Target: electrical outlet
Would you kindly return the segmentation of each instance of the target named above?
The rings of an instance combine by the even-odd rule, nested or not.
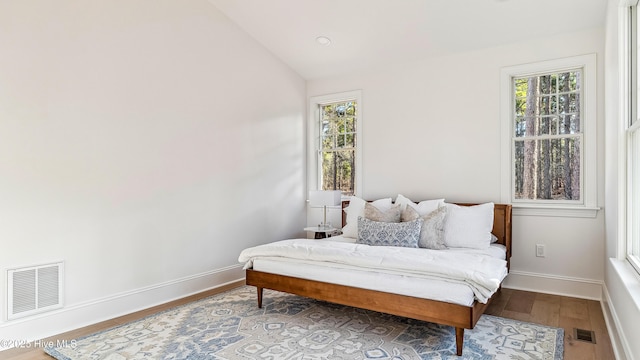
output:
[[[543,244],[536,244],[536,257],[545,257],[545,245]]]

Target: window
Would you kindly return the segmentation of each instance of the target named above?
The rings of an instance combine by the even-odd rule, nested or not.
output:
[[[360,100],[361,96],[359,91],[355,91],[310,98],[309,145],[309,189],[330,190],[341,190],[344,196],[357,195],[361,190],[360,184],[361,174],[361,117]]]
[[[357,124],[357,100],[348,101],[319,105],[320,122],[319,141],[320,147],[318,152],[320,167],[320,178],[321,190],[341,190],[344,195],[353,195],[355,188],[355,153],[357,138],[356,132]]]
[[[639,273],[640,271],[640,167],[638,163],[640,160],[640,123],[636,121],[628,130],[629,158],[628,162],[629,172],[628,190],[631,196],[627,196],[628,220],[628,242],[627,251],[629,260]]]
[[[583,134],[581,130],[581,83],[582,73],[581,69],[573,69],[566,72],[528,76],[513,79],[514,128],[513,133],[514,187],[513,200],[540,201],[561,201],[571,203],[581,203],[581,162],[580,149],[583,142]]]
[[[623,91],[623,97],[628,97],[628,111],[624,112],[627,142],[627,180],[626,213],[627,223],[627,257],[630,263],[640,272],[640,121],[638,111],[640,92],[638,87],[640,83],[638,73],[638,52],[640,41],[640,30],[637,24],[637,6],[632,6],[630,11],[629,32],[629,49],[624,50],[628,55],[629,71],[630,75],[628,84],[623,84],[628,91]]]
[[[503,68],[501,76],[503,106],[501,115],[503,150],[502,170],[503,188],[502,201],[512,203],[516,214],[551,215],[584,217],[596,215],[595,112],[595,54]]]

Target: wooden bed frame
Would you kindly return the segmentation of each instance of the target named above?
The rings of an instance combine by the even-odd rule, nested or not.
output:
[[[483,304],[476,300],[471,306],[467,306],[432,300],[329,283],[275,274],[246,269],[246,284],[257,287],[258,307],[262,308],[263,289],[270,289],[324,301],[401,316],[455,327],[456,339],[456,352],[458,356],[462,356],[464,329],[473,329],[482,314],[490,303],[493,297]],[[505,245],[507,249],[506,255],[507,267],[510,268],[512,223],[512,205],[500,204],[495,204],[494,211],[494,223],[492,233],[498,237],[498,243]],[[343,214],[343,226],[347,217]],[[465,206],[470,206],[475,204],[458,204]],[[349,202],[343,202],[343,207]]]

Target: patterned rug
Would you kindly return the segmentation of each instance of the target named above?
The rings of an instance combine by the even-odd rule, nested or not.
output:
[[[483,315],[473,330],[465,330],[463,357],[455,357],[455,333],[452,327],[445,326],[318,301],[287,294],[265,290],[263,308],[257,309],[256,288],[246,286],[165,311],[134,322],[68,342],[62,347],[44,349],[47,353],[58,359],[265,359],[275,360],[332,359],[392,359],[396,360],[425,359],[563,359],[563,329],[532,324],[487,315]]]

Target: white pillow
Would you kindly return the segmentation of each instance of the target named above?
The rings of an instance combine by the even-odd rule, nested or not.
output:
[[[493,227],[494,213],[494,202],[471,206],[463,206],[447,203],[447,215],[444,230],[444,242],[447,247],[484,249],[490,247],[491,237],[491,231]]]
[[[400,211],[403,212],[406,208],[406,206],[411,206],[421,217],[432,212],[445,205],[444,199],[439,199],[422,201],[417,204],[413,201],[399,194],[396,199],[395,204],[400,204],[401,208]]]
[[[343,236],[353,238],[358,238],[358,217],[364,217],[364,210],[366,201],[355,196],[351,196],[348,207],[344,209],[347,214],[346,223],[342,230]],[[386,212],[391,208],[392,204],[391,198],[383,198],[370,203],[381,211]]]

